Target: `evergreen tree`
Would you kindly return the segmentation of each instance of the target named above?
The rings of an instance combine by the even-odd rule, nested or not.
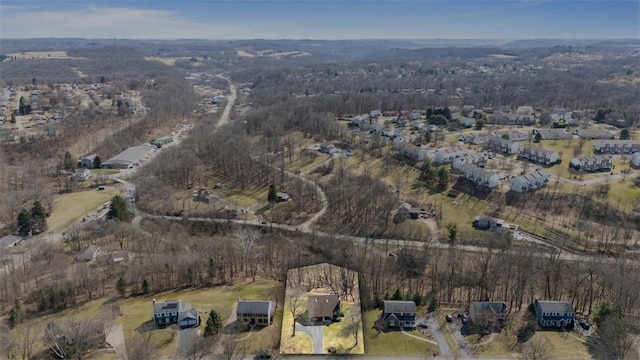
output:
[[[96,155],[94,159],[94,168],[99,168],[97,169],[101,168],[101,160],[100,156]]]
[[[128,221],[129,217],[129,213],[128,211],[126,202],[124,198],[118,195],[111,198],[111,208],[109,212],[109,218],[113,219],[117,219],[121,221]]]
[[[216,311],[212,309],[207,320],[204,332],[204,337],[209,337],[218,334],[222,328],[222,321],[220,315]]]
[[[31,231],[32,230],[31,219],[31,214],[29,210],[25,209],[21,209],[21,210],[18,215],[17,219],[18,229],[20,235],[24,236],[28,235]]]
[[[269,203],[273,203],[277,202],[277,191],[275,185],[271,184],[269,187],[268,198],[269,199],[267,199]]]
[[[542,139],[542,137],[540,133],[538,131],[535,135],[534,139],[534,143],[539,143]]]
[[[123,277],[119,277],[116,283],[116,287],[118,292],[120,295],[120,296],[124,298],[126,290],[126,283]]]
[[[392,296],[391,300],[403,300],[403,296],[401,291],[399,287],[397,287],[393,295]]]
[[[141,289],[143,294],[147,294],[149,290],[149,288],[148,281],[145,279],[144,278],[141,285]]]
[[[623,140],[627,140],[630,139],[630,134],[629,129],[625,129],[627,128],[623,129],[622,129],[620,133],[619,139]]]
[[[47,230],[46,212],[43,205],[39,201],[35,201],[33,206],[31,210],[31,227],[34,232],[43,232]]]
[[[63,164],[63,169],[67,171],[72,172],[75,170],[77,161],[75,160],[69,151],[66,151],[64,155]]]
[[[458,227],[456,223],[449,223],[445,226],[448,232],[448,237],[449,243],[453,244],[455,241],[457,237]]]
[[[8,320],[10,327],[14,327],[22,321],[24,317],[24,311],[21,303],[19,299],[15,299],[14,303],[14,307],[10,310]]]
[[[446,188],[449,184],[449,171],[443,166],[442,166],[438,169],[437,176],[438,182],[438,186],[442,188]]]

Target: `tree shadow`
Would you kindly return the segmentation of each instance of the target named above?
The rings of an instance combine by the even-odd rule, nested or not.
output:
[[[143,333],[155,330],[159,328],[163,328],[164,327],[160,327],[155,324],[154,324],[153,320],[148,320],[140,325],[136,328],[133,330],[139,333]]]

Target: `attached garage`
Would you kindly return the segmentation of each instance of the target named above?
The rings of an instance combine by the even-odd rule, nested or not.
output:
[[[179,317],[178,323],[179,327],[183,328],[190,327],[194,327],[199,325],[199,315],[197,309],[191,309],[184,311],[180,312]]]

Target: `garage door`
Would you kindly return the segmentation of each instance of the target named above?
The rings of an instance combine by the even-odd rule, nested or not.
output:
[[[197,320],[195,319],[183,319],[180,323],[179,325],[182,327],[186,327],[193,326],[197,325]]]

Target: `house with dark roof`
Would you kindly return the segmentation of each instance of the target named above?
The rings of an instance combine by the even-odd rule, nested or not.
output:
[[[238,323],[250,326],[267,326],[273,324],[276,307],[276,303],[272,301],[267,301],[261,300],[257,301],[249,300],[243,300],[237,299],[236,316]]]
[[[537,322],[543,327],[572,328],[575,320],[575,311],[573,306],[571,303],[560,301],[542,301],[535,299],[534,303]]]
[[[100,247],[96,245],[91,245],[83,248],[77,253],[75,257],[77,261],[88,261],[95,260],[98,255],[99,255],[100,251]]]
[[[329,295],[309,295],[307,299],[307,316],[309,324],[331,324],[336,318],[340,316],[340,301],[338,295],[331,294]]]
[[[504,326],[507,315],[507,306],[505,302],[472,302],[469,307],[469,320],[476,326],[484,328],[495,328]]]
[[[403,301],[383,300],[383,311],[381,315],[381,319],[384,323],[385,329],[391,329],[395,328],[402,329],[414,329],[416,326],[416,304],[412,301]]]
[[[177,324],[181,327],[190,327],[197,326],[200,322],[199,314],[197,309],[192,309],[188,303],[184,303],[180,300],[175,300],[157,301],[153,298],[153,320],[155,325],[164,326],[175,324]]]

